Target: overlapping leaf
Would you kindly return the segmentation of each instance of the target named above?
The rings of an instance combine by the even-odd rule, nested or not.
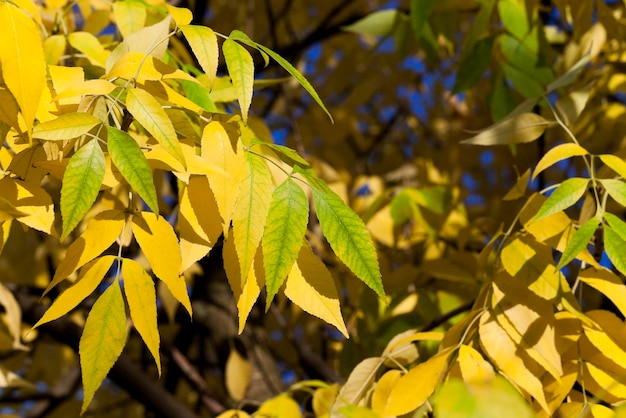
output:
[[[222,46],[222,50],[233,86],[237,94],[237,99],[240,105],[242,116],[244,123],[247,121],[249,108],[252,100],[254,76],[254,65],[253,60],[250,54],[243,46],[231,39],[227,39]]]
[[[554,123],[547,120],[539,115],[531,113],[522,113],[505,119],[486,129],[474,136],[461,142],[465,144],[489,146],[494,145],[502,145],[532,142],[542,135],[545,130]]]
[[[99,119],[87,113],[66,113],[53,120],[36,125],[33,130],[33,138],[48,140],[67,140],[78,137],[90,131],[92,128],[101,123]]]
[[[207,76],[209,82],[209,86],[212,86],[216,76],[218,64],[219,54],[217,38],[214,32],[209,28],[204,26],[190,25],[183,25],[180,29],[188,42],[198,62]]]
[[[576,203],[585,193],[590,179],[580,178],[571,178],[562,182],[543,204],[532,221],[537,221],[545,217],[561,211],[568,208]]]

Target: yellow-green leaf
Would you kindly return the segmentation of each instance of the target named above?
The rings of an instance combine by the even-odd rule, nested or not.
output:
[[[558,162],[574,156],[588,155],[588,151],[579,145],[572,143],[566,143],[557,146],[549,150],[540,160],[534,170],[532,178],[535,179],[538,174]]]
[[[556,268],[560,268],[566,265],[576,257],[587,247],[597,228],[601,221],[600,217],[595,217],[586,221],[573,235],[571,239],[568,243]]]
[[[602,268],[590,267],[578,273],[578,278],[583,282],[597,290],[611,300],[620,311],[622,315],[626,315],[626,287],[622,279],[609,270]]]
[[[461,141],[462,144],[481,145],[485,146],[514,144],[532,142],[542,135],[546,128],[555,124],[538,115],[533,113],[523,113],[518,115],[504,119],[496,124],[482,131],[476,135],[468,139]]]
[[[239,260],[242,278],[246,278],[263,234],[269,209],[272,192],[272,182],[270,172],[263,158],[247,152],[246,157],[245,177],[241,180],[240,193],[233,212],[233,226],[234,242]]]
[[[191,316],[191,305],[184,277],[180,275],[182,260],[178,240],[173,229],[164,217],[157,217],[155,213],[141,212],[141,216],[133,216],[133,232],[136,239],[147,259],[155,275],[166,284],[172,294],[187,310]]]
[[[37,323],[32,327],[34,328],[61,317],[74,308],[93,292],[105,276],[115,259],[114,256],[107,255],[98,258],[86,264],[81,270],[77,280],[74,284],[57,297]]]
[[[103,211],[88,222],[85,230],[80,237],[73,242],[68,248],[63,259],[58,266],[52,281],[45,290],[44,295],[51,289],[79,268],[99,255],[111,245],[120,235],[124,226],[125,216],[124,211]]]
[[[2,42],[0,42],[0,64],[4,81],[20,107],[24,119],[26,131],[30,134],[38,104],[46,83],[46,71],[44,53],[38,28],[33,20],[11,2],[0,2],[0,28],[2,28]]]
[[[63,223],[61,239],[65,238],[75,228],[92,206],[96,198],[105,175],[106,167],[105,157],[97,139],[92,139],[71,157],[63,177],[60,206]]]
[[[132,321],[134,326],[150,351],[156,363],[159,375],[161,374],[161,366],[159,350],[160,342],[160,338],[157,323],[156,295],[154,282],[149,274],[145,271],[143,267],[133,260],[129,259],[124,259],[122,263],[122,274],[124,281],[124,291],[129,308]]]
[[[253,93],[254,71],[254,65],[253,60],[249,52],[241,45],[231,39],[226,39],[222,46],[222,50],[233,86],[237,94],[237,98],[240,105],[243,121],[247,123],[248,112],[250,107]]]
[[[622,159],[614,155],[610,154],[604,154],[599,156],[601,161],[605,164],[612,169],[623,178],[626,179],[626,162]]]
[[[624,254],[626,254],[626,243],[623,237],[614,231],[612,227],[605,225],[603,230],[604,232],[604,244],[607,255],[617,270],[622,274],[626,274],[626,262],[624,259]]]
[[[623,206],[626,206],[626,184],[624,180],[608,179],[601,179],[597,181],[599,181],[609,195],[618,203]]]
[[[142,2],[125,0],[123,1],[117,1],[113,3],[113,11],[116,23],[119,30],[123,37],[125,37],[136,32],[144,27],[146,21],[147,13],[146,7]]]
[[[543,204],[535,216],[532,221],[534,222],[548,216],[566,209],[575,204],[584,194],[589,183],[589,179],[583,178],[569,178],[561,183],[553,192]]]
[[[326,186],[321,184],[318,179],[317,187],[312,188],[316,211],[322,230],[332,249],[346,266],[361,280],[380,296],[384,297],[384,292],[377,254],[371,237],[363,221],[345,204],[341,198]]]
[[[273,192],[262,242],[262,246],[265,269],[267,294],[266,309],[269,309],[270,304],[292,268],[302,245],[302,241],[307,227],[309,210],[308,201],[304,192],[292,179],[288,178],[280,185]]]
[[[106,50],[99,40],[92,33],[81,31],[68,33],[68,41],[72,47],[86,55],[92,64],[99,66],[103,68],[105,67],[107,59],[111,51]]]
[[[231,39],[235,39],[247,45],[255,48],[268,55],[273,59],[291,75],[295,78],[298,82],[311,96],[329,117],[332,122],[333,119],[330,113],[313,87],[308,81],[297,69],[281,56],[269,48],[252,41],[241,31],[236,30],[231,32],[230,37]]]
[[[126,316],[120,285],[116,279],[94,304],[87,318],[79,346],[79,352],[84,392],[84,396],[81,414],[85,412],[91,402],[96,391],[122,352],[126,339]]]
[[[448,348],[414,367],[406,374],[399,379],[389,395],[389,401],[383,415],[402,415],[410,412],[416,409],[421,405],[432,395],[448,365],[449,358],[455,350]]]
[[[209,87],[212,87],[214,81],[217,73],[219,53],[217,38],[213,30],[205,26],[189,25],[181,25],[179,22],[180,29],[188,42],[195,56],[206,75],[208,79]]]
[[[142,89],[135,88],[128,90],[126,102],[127,108],[134,118],[162,145],[164,149],[174,157],[186,168],[186,162],[172,122],[158,101],[149,93]]]
[[[55,119],[36,125],[33,129],[33,138],[48,140],[67,140],[78,137],[90,131],[92,128],[101,123],[101,121],[90,114],[84,113],[66,113]]]
[[[46,63],[50,65],[57,65],[59,61],[65,52],[67,45],[66,37],[60,33],[56,35],[52,35],[45,39],[43,45],[44,54]]]
[[[153,180],[152,173],[145,156],[138,144],[129,134],[113,127],[107,125],[108,147],[109,153],[113,162],[130,185],[144,200],[146,203],[155,213],[159,212],[157,196]]]
[[[305,311],[336,327],[345,337],[350,338],[342,317],[340,306],[339,297],[333,277],[320,259],[314,255],[306,241],[297,255],[297,260],[288,275],[285,291],[286,296]],[[266,265],[268,260],[264,258]]]

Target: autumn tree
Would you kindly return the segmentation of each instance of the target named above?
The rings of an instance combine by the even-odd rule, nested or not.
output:
[[[626,168],[622,129],[626,100],[624,3],[612,1],[426,0],[394,2],[266,0],[262,2],[68,1],[18,1],[0,3],[0,126],[4,145],[0,150],[1,312],[3,412],[26,416],[268,416],[371,417],[406,416],[621,416],[626,395],[625,330]]]

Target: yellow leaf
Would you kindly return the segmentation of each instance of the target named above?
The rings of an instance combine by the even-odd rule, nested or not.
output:
[[[159,375],[161,375],[161,366],[159,350],[160,340],[157,324],[156,294],[154,282],[149,274],[145,271],[143,267],[133,260],[129,259],[124,259],[122,263],[122,274],[124,281],[124,291],[129,308],[132,321],[135,328],[142,338],[155,360]]]
[[[181,193],[178,220],[178,225],[180,236],[180,243],[182,258],[182,271],[186,270],[194,263],[208,254],[222,232],[222,224],[214,195],[205,176],[190,176],[189,183]]]
[[[73,84],[62,90],[55,96],[54,100],[64,100],[68,99],[79,98],[85,95],[107,95],[111,93],[115,90],[116,86],[112,83],[106,80],[100,79],[94,79],[92,80],[88,80]]]
[[[181,79],[191,81],[197,83],[195,78],[184,72],[166,64],[152,56],[147,56],[141,52],[132,51],[124,54],[113,64],[110,70],[105,77],[106,79],[121,78],[127,80],[134,78],[140,83],[144,83],[147,79],[157,81],[163,79]]]
[[[240,410],[229,410],[222,413],[215,418],[250,418],[250,416],[247,412]]]
[[[402,375],[401,371],[393,369],[383,374],[376,384],[372,397],[371,404],[372,410],[381,416],[383,416],[390,400],[390,395],[393,389]]]
[[[144,54],[148,54],[158,59],[163,59],[169,43],[168,33],[171,20],[171,16],[168,15],[162,20],[155,24],[143,28],[134,33],[127,35],[124,40],[120,45],[122,52],[139,52]]]
[[[231,80],[240,106],[243,122],[247,123],[248,112],[251,104],[253,93],[254,71],[254,63],[251,55],[244,47],[230,38],[225,40],[222,46],[222,50]]]
[[[79,346],[79,355],[81,367],[84,391],[84,396],[81,414],[85,412],[91,401],[96,391],[123,350],[126,338],[126,317],[124,304],[119,284],[116,279],[99,298],[93,306],[87,318]]]
[[[0,305],[4,308],[3,325],[8,326],[8,331],[13,338],[12,345],[12,349],[23,350],[28,348],[21,343],[22,325],[22,311],[19,304],[11,290],[10,290],[4,285],[0,283]],[[3,332],[7,332],[4,329]]]
[[[134,1],[116,1],[113,5],[113,12],[118,29],[124,38],[131,34],[136,32],[144,27],[147,14],[146,7],[142,3]]]
[[[24,119],[26,131],[30,134],[40,97],[46,84],[46,67],[43,49],[38,28],[33,20],[11,2],[1,2],[0,7],[0,28],[2,28],[2,42],[0,42],[0,63],[4,81],[19,105]]]
[[[13,207],[18,210],[20,215],[17,219],[19,222],[30,227],[54,236],[54,213],[52,200],[43,188],[38,184],[22,181],[8,177],[5,177],[0,180],[0,196]]]
[[[512,189],[511,188],[503,198],[503,200],[514,200],[520,198],[524,196],[526,192],[528,183],[530,176],[530,169],[527,169],[522,175],[518,177],[515,184]]]
[[[583,282],[594,288],[603,294],[613,302],[623,315],[626,315],[626,287],[621,279],[608,269],[601,267],[600,268],[590,267],[580,272],[578,278]]]
[[[234,241],[241,268],[241,277],[246,278],[263,234],[272,194],[272,182],[271,175],[264,160],[260,157],[247,152],[246,157],[245,174],[241,182],[240,193],[233,211],[233,229]]]
[[[155,214],[150,212],[141,212],[141,217],[133,216],[133,233],[138,243],[149,262],[152,270],[157,277],[165,283],[173,295],[187,310],[191,316],[191,305],[184,278],[181,274],[182,259],[178,240],[171,226],[164,217],[159,217]]]
[[[473,348],[467,345],[461,345],[459,349],[457,358],[463,379],[468,384],[482,384],[487,383],[492,380],[495,376],[494,370],[490,363],[485,360],[480,353]]]
[[[233,149],[231,141],[224,127],[220,122],[212,121],[204,128],[201,141],[201,155],[203,159],[219,168],[232,174],[232,176],[209,175],[209,180],[211,188],[214,192],[226,232],[231,220],[234,207],[238,196],[239,180],[242,176],[245,166],[245,162],[241,155],[235,153]]]
[[[172,123],[160,104],[151,94],[141,89],[136,88],[128,89],[126,103],[128,110],[133,116],[164,148],[169,153],[173,156],[186,168],[186,163],[177,136],[176,132]]]
[[[316,389],[313,394],[312,401],[312,408],[314,413],[316,417],[321,418],[328,418],[330,411],[335,400],[337,395],[338,388],[338,384],[334,384],[329,387],[323,387]]]
[[[65,52],[66,46],[66,36],[58,34],[60,35],[52,35],[45,39],[43,46],[45,58],[46,63],[50,65],[57,65]]]
[[[187,25],[183,26],[179,23],[180,28],[188,42],[195,56],[207,77],[209,88],[212,88],[216,75],[218,66],[219,54],[217,38],[214,32],[208,27],[193,25]]]
[[[285,295],[306,312],[317,317],[334,326],[348,339],[349,335],[342,317],[338,293],[333,277],[320,259],[314,255],[306,240],[299,251],[298,257],[289,274],[286,281]]]
[[[225,239],[223,249],[223,257],[224,267],[230,287],[233,292],[237,304],[239,320],[239,334],[243,331],[249,314],[256,301],[265,282],[263,265],[262,260],[262,251],[257,251],[256,259],[248,272],[245,282],[241,280],[241,271],[233,239],[232,234]]]
[[[106,50],[97,38],[89,32],[80,31],[78,32],[71,32],[68,36],[68,41],[72,47],[86,55],[90,62],[93,64],[104,68],[106,64],[106,61],[111,51]]]
[[[410,412],[416,409],[420,406],[432,395],[448,365],[448,361],[455,349],[448,348],[437,354],[426,361],[415,366],[407,373],[399,379],[389,395],[387,406],[384,411],[384,415],[402,415]]]
[[[579,145],[574,143],[564,143],[566,144],[561,144],[549,150],[540,160],[534,170],[532,178],[534,180],[540,172],[541,172],[558,162],[575,156],[580,156],[587,155],[588,151]]]
[[[60,92],[84,82],[84,72],[82,67],[67,67],[50,65],[52,66],[48,66],[48,70],[51,77],[55,93]],[[80,102],[79,98],[65,98],[56,100],[60,106],[69,105],[76,105]],[[77,108],[72,108],[71,111],[77,110]]]
[[[91,261],[81,268],[77,281],[60,295],[54,301],[39,320],[33,327],[34,328],[63,316],[75,307],[94,291],[105,276],[115,259],[115,256],[103,256]]]
[[[151,81],[149,80],[142,84],[143,89],[154,96],[168,101],[173,104],[177,105],[194,113],[202,113],[203,109],[195,103],[185,97],[170,87],[168,85],[165,81]]]
[[[567,402],[560,406],[556,415],[561,418],[579,418],[583,417],[592,418],[612,418],[616,417],[615,412],[606,406],[597,404],[577,402]]]
[[[6,88],[0,86],[0,102],[2,105],[0,108],[0,120],[16,130],[16,131],[20,132],[21,130],[18,117],[19,107],[13,96],[10,91]]]
[[[372,358],[366,358],[356,365],[350,374],[346,382],[341,389],[333,406],[330,412],[330,417],[341,416],[339,411],[345,406],[354,405],[361,405],[363,399],[372,388],[374,384],[374,380],[379,368],[384,364],[384,357],[374,357]]]
[[[248,387],[250,383],[252,369],[249,361],[241,356],[236,349],[232,348],[225,365],[225,384],[229,394],[235,401],[241,401],[245,396]]]
[[[480,343],[483,350],[489,357],[503,375],[511,381],[534,397],[544,410],[549,411],[542,384],[538,377],[542,375],[543,369],[530,358],[522,351],[517,350],[517,347],[505,331],[500,326],[491,312],[484,312],[481,316],[479,329]]]
[[[274,398],[268,400],[263,403],[258,410],[255,415],[260,417],[264,416],[278,418],[300,418],[302,415],[298,404],[286,394],[282,394]]]
[[[601,161],[622,177],[626,179],[626,162],[622,159],[614,155],[610,154],[604,154],[600,156]]]
[[[192,20],[192,13],[189,9],[182,7],[177,7],[166,4],[167,9],[172,16],[177,26],[182,27],[180,26],[188,25]]]
[[[125,215],[123,211],[106,211],[97,215],[89,221],[84,231],[79,238],[74,241],[68,248],[64,258],[58,266],[52,281],[45,290],[44,295],[55,286],[79,268],[99,255],[111,245],[122,232],[125,221]]]

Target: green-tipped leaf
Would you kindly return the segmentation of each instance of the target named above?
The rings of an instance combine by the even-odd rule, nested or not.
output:
[[[144,154],[137,143],[128,133],[109,126],[107,127],[108,135],[108,145],[109,153],[113,162],[118,169],[131,186],[143,199],[153,212],[159,214],[156,190],[154,184],[151,170]]]
[[[302,189],[292,180],[289,178],[276,188],[273,193],[262,243],[263,257],[265,268],[267,295],[266,307],[270,306],[271,302],[288,275],[298,255],[307,226],[309,209],[306,196]]]
[[[71,158],[65,171],[62,184],[60,205],[63,224],[61,238],[64,239],[78,224],[94,203],[105,175],[106,167],[105,157],[97,139],[93,139],[85,145],[75,154]]]
[[[601,221],[599,217],[595,217],[590,219],[586,222],[576,231],[567,245],[557,266],[558,269],[566,265],[585,249],[589,243]]]

